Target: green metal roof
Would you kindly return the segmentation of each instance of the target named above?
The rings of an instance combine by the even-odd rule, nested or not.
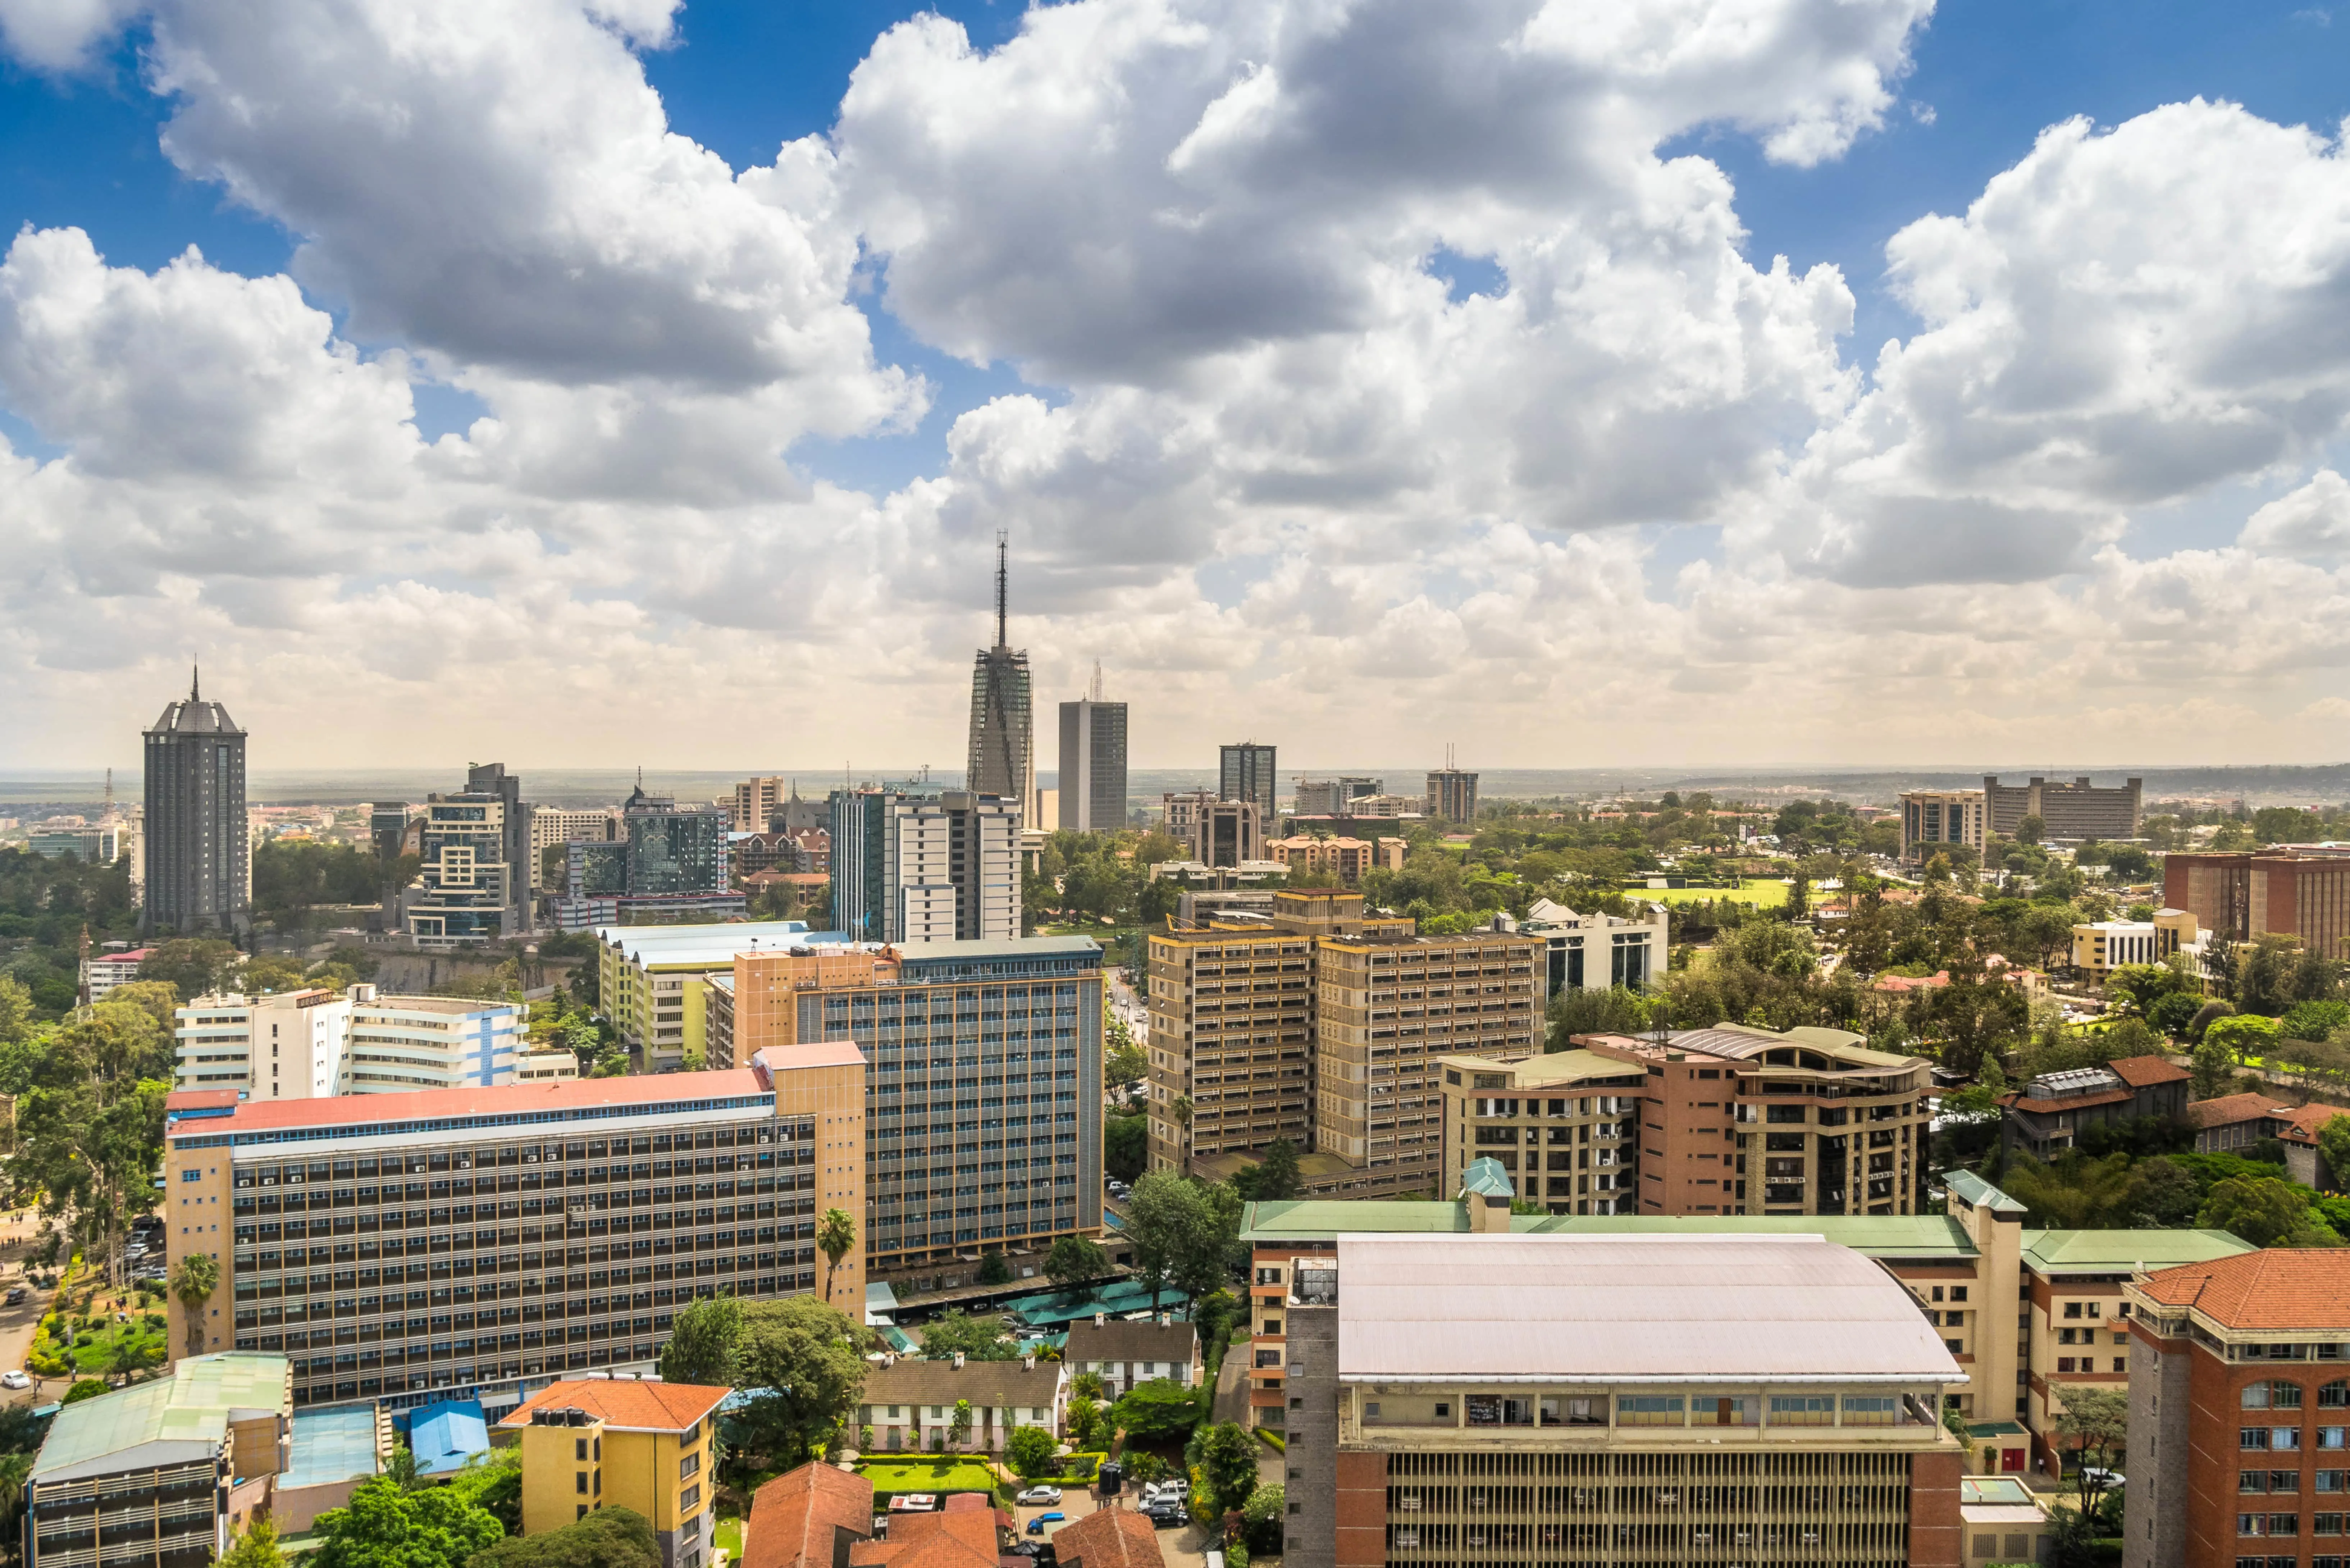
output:
[[[1959,1170],[1947,1173],[1944,1178],[1945,1189],[1973,1207],[1990,1207],[1994,1212],[2022,1214],[2029,1212],[2026,1207],[1973,1172]]]
[[[1873,1258],[1974,1258],[1977,1251],[1962,1226],[1943,1215],[1913,1216],[1514,1216],[1512,1229],[1517,1232],[1560,1234],[1775,1234],[1820,1235],[1829,1241]]]
[[[1462,1191],[1490,1198],[1510,1199],[1515,1196],[1513,1181],[1497,1159],[1482,1158],[1471,1162],[1464,1172]]]
[[[151,1443],[189,1443],[216,1446],[226,1434],[229,1420],[238,1412],[278,1412],[286,1407],[289,1393],[289,1364],[285,1356],[241,1353],[225,1353],[183,1359],[173,1365],[172,1376],[67,1406],[57,1416],[31,1473],[36,1481]]]
[[[1243,1220],[1243,1240],[1270,1242],[1331,1240],[1341,1234],[1454,1232],[1470,1229],[1462,1210],[1456,1202],[1421,1199],[1293,1199],[1255,1201],[1247,1205]]]
[[[2123,1273],[2206,1262],[2254,1250],[2250,1243],[2223,1230],[2025,1230],[2021,1241],[2024,1265],[2043,1273]]]

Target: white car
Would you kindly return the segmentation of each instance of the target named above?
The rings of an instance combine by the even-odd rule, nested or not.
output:
[[[1023,1505],[1043,1505],[1058,1504],[1062,1500],[1061,1489],[1047,1485],[1039,1485],[1024,1490],[1017,1494],[1015,1501]]]
[[[32,1386],[32,1380],[23,1370],[10,1370],[0,1374],[0,1386],[11,1389],[24,1389]]]

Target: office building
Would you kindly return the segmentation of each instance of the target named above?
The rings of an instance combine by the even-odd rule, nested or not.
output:
[[[465,797],[490,796],[499,802],[502,834],[499,859],[509,868],[513,885],[510,898],[515,908],[515,917],[507,934],[528,934],[532,928],[534,910],[533,892],[539,884],[535,833],[532,821],[536,807],[522,799],[520,778],[508,773],[503,763],[469,764]]]
[[[2133,776],[2119,786],[2093,786],[2087,775],[2055,783],[2036,775],[2021,786],[2002,785],[1996,775],[1984,775],[1982,790],[1988,833],[2013,839],[2026,815],[2041,818],[2047,839],[2074,841],[2093,838],[2106,841],[2137,838],[2141,831],[2143,780]]]
[[[1255,802],[1222,797],[1202,791],[1164,794],[1161,800],[1165,831],[1187,847],[1191,860],[1209,868],[1232,867],[1265,860],[1265,827],[1269,819]]]
[[[403,854],[411,809],[408,803],[383,803],[369,806],[369,844],[379,859],[389,864]]]
[[[618,808],[567,809],[539,805],[533,808],[531,819],[533,889],[550,895],[568,892],[568,852],[550,856],[549,850],[577,843],[606,844],[620,837],[621,815]]]
[[[1962,1444],[1941,1425],[1942,1399],[1968,1376],[1902,1288],[1861,1254],[1813,1236],[1522,1235],[1506,1231],[1448,1235],[1340,1235],[1334,1250],[1281,1265],[1290,1368],[1284,1561],[1292,1568],[1348,1568],[1474,1561],[1677,1565],[1698,1561],[1780,1561],[1887,1568],[1960,1568]]]
[[[1348,775],[1330,780],[1298,779],[1292,805],[1293,815],[1340,817],[1353,815],[1353,805],[1359,799],[1384,794],[1384,781],[1375,777]]]
[[[92,1003],[103,1001],[116,987],[137,981],[139,966],[154,951],[151,948],[121,949],[118,943],[115,949],[93,953],[82,965],[86,1000]]]
[[[555,923],[564,930],[582,930],[610,923],[707,920],[744,913],[748,900],[733,888],[730,814],[716,807],[680,808],[672,797],[646,792],[640,782],[619,814],[611,841],[568,840],[565,896],[554,903]]]
[[[1638,1213],[1640,1127],[1647,1077],[1644,1066],[1578,1048],[1508,1062],[1453,1056],[1440,1058],[1442,1130],[1438,1190],[1460,1190],[1473,1163],[1491,1160],[1511,1175],[1516,1192],[1558,1214]]]
[[[2205,954],[2203,934],[2193,913],[2165,907],[2147,921],[2116,920],[2077,923],[2072,929],[2072,961],[2074,968],[2092,982],[2102,983],[2112,970],[2127,965],[2158,965],[2182,953],[2199,973]]]
[[[795,779],[778,776],[757,776],[734,784],[729,815],[732,830],[737,833],[796,832],[823,826],[826,814],[822,800],[805,800],[797,794]]]
[[[1424,810],[1428,816],[1443,821],[1466,825],[1474,823],[1477,814],[1479,774],[1449,767],[1428,772]]]
[[[910,944],[960,940],[1009,940],[1019,937],[1022,924],[1022,881],[1019,849],[1020,815],[1012,801],[951,789],[931,796],[907,796],[890,802],[882,812],[882,862],[886,899],[883,940]]]
[[[733,1071],[274,1102],[241,1099],[234,1090],[176,1091],[167,1102],[162,1212],[170,1268],[195,1251],[217,1259],[222,1278],[201,1326],[207,1342],[290,1357],[296,1406],[378,1398],[396,1407],[473,1397],[492,1410],[517,1404],[526,1383],[590,1369],[650,1370],[678,1309],[715,1293],[767,1297],[819,1291],[829,1275],[836,1302],[862,1302],[861,1253],[829,1271],[814,1247],[816,1218],[827,1208],[861,1202],[861,1059],[848,1045],[769,1053]],[[169,1303],[171,1345],[189,1343],[186,1307]]]
[[[175,1011],[175,1089],[232,1089],[265,1100],[504,1085],[516,1081],[526,1058],[521,1053],[525,1010],[515,1004],[436,997],[380,996],[372,985],[358,984],[346,996],[319,987],[249,998],[235,993],[203,996]],[[540,1063],[534,1077],[576,1076],[576,1063],[568,1073],[553,1073]]]
[[[1071,831],[1099,833],[1122,829],[1127,824],[1128,750],[1128,703],[1104,700],[1097,666],[1095,683],[1088,698],[1059,704],[1058,827]]]
[[[868,1061],[867,1179],[863,1232],[868,1274],[923,1289],[968,1281],[983,1254],[1041,1254],[1056,1236],[1101,1234],[1102,949],[1088,938],[1062,937],[942,943],[903,949],[809,946],[743,952],[721,1003],[731,1033],[711,1043],[712,1061],[741,1060],[772,1044],[855,1040]]]
[[[2155,1270],[2251,1251],[2247,1243],[2220,1230],[2044,1230],[2025,1227],[2025,1207],[1968,1171],[1950,1172],[1943,1209],[1910,1216],[1513,1215],[1515,1187],[1497,1166],[1480,1166],[1452,1202],[1289,1200],[1250,1204],[1242,1229],[1253,1256],[1250,1421],[1280,1428],[1287,1412],[1289,1345],[1279,1286],[1298,1260],[1333,1255],[1338,1238],[1352,1234],[1496,1231],[1588,1237],[1816,1235],[1868,1257],[1901,1285],[1969,1377],[1955,1397],[1965,1424],[1970,1469],[1978,1473],[2062,1475],[2057,1425],[2068,1387],[2124,1388],[2129,1378],[2124,1285]],[[1734,1303],[1723,1309],[1724,1332],[1739,1332],[1747,1319]]]
[[[964,787],[972,792],[1016,804],[1023,825],[1037,820],[1031,674],[1025,651],[1012,649],[1007,641],[1007,573],[1004,537],[998,534],[995,586],[995,643],[975,654]]]
[[[1900,858],[1908,865],[1921,865],[1935,854],[1952,847],[1972,849],[1979,857],[1984,850],[1987,823],[1984,792],[1980,790],[1904,791],[1899,797],[1901,822]]]
[[[664,1568],[704,1568],[714,1553],[714,1497],[718,1483],[715,1436],[719,1407],[733,1391],[730,1387],[607,1378],[563,1379],[536,1392],[498,1423],[516,1439],[521,1453],[523,1534],[535,1535],[562,1528],[605,1506],[628,1508],[650,1521]]]
[[[2350,1552],[2350,1251],[2307,1249],[2256,1251],[2161,1270],[2127,1285],[2124,1308],[2130,1341],[2128,1473],[2122,1553],[2124,1568],[2239,1568],[2248,1562],[2267,1565],[2338,1563]]]
[[[597,928],[599,1001],[624,1045],[642,1054],[647,1071],[664,1071],[706,1060],[706,983],[711,976],[732,974],[737,952],[785,948],[814,940],[808,925],[801,921],[739,921],[710,924]]]
[[[162,1377],[65,1405],[55,1416],[26,1480],[23,1535],[28,1568],[202,1568],[227,1551],[232,1513],[251,1514],[251,1496],[291,1468],[292,1406],[288,1364],[283,1356],[231,1353],[182,1357]]]
[[[466,790],[456,794],[428,794],[419,826],[419,877],[397,896],[400,924],[421,949],[446,950],[482,946],[531,930],[532,857],[528,807],[519,800],[519,780],[505,774],[501,763],[470,767]]]
[[[2189,1073],[2165,1058],[2150,1055],[2115,1059],[2100,1066],[2037,1074],[2021,1088],[2002,1096],[2002,1146],[2010,1158],[2019,1149],[2043,1162],[2077,1145],[2082,1137],[2101,1127],[2124,1127],[2132,1123],[2152,1120],[2183,1125],[2188,1117]]]
[[[1637,919],[1596,911],[1586,915],[1547,898],[1535,898],[1520,930],[1543,940],[1546,993],[1554,995],[1571,990],[1603,990],[1621,988],[1642,992],[1666,970],[1670,950],[1669,909],[1661,903],[1641,903]]]
[[[192,678],[189,700],[171,702],[144,736],[144,898],[140,922],[142,929],[244,931],[250,923],[250,837],[245,794],[245,736],[219,703],[203,701]]]
[[[111,867],[122,852],[123,830],[115,824],[94,825],[38,829],[28,836],[26,846],[30,852],[44,858],[61,859],[70,856],[83,865]]]
[[[1228,802],[1246,802],[1254,805],[1260,826],[1274,823],[1279,815],[1276,751],[1274,745],[1248,742],[1221,746],[1217,798]]]
[[[2190,912],[2200,929],[2223,942],[2249,942],[2269,934],[2300,937],[2305,950],[2333,959],[2350,957],[2350,859],[2334,853],[2244,852],[2170,853],[2164,857],[2163,901],[2168,908]]]

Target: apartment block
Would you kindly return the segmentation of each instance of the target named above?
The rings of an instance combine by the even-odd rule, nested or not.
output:
[[[2036,1075],[2021,1088],[2002,1096],[2002,1146],[2011,1156],[2019,1148],[2043,1161],[2074,1146],[2093,1128],[2149,1119],[2183,1122],[2188,1118],[2190,1074],[2161,1055],[2115,1059],[2100,1067],[2066,1070]]]
[[[2143,780],[2133,776],[2119,786],[2094,786],[2088,776],[2054,782],[2035,774],[2021,786],[2002,785],[1996,775],[1984,775],[1982,792],[1989,833],[2012,838],[2026,816],[2041,817],[2048,838],[2072,840],[2094,838],[2106,841],[2137,838],[2141,832]]]
[[[169,1267],[199,1251],[217,1260],[222,1282],[195,1325],[177,1298],[168,1303],[170,1345],[219,1346],[288,1356],[296,1407],[378,1398],[395,1407],[466,1397],[503,1409],[550,1378],[596,1368],[650,1370],[681,1307],[715,1294],[770,1297],[833,1288],[835,1304],[862,1303],[862,1251],[829,1271],[814,1246],[816,1218],[827,1207],[862,1208],[862,1058],[852,1044],[771,1050],[737,1070],[303,1100],[248,1101],[231,1090],[176,1091],[167,1102],[162,1207]]]
[[[2243,942],[2272,934],[2299,937],[2308,950],[2336,959],[2350,955],[2350,860],[2337,854],[2260,852],[2252,853],[2176,853],[2165,856],[2163,900],[2168,907],[2190,913],[2204,931],[2223,941]]]
[[[1727,1023],[1711,1029],[1671,1031],[1661,1038],[1601,1034],[1577,1037],[1575,1043],[1607,1057],[1643,1066],[1648,1081],[1640,1110],[1639,1213],[1666,1215],[1701,1213],[1907,1215],[1919,1211],[1930,1137],[1929,1064],[1922,1058],[1872,1051],[1860,1035],[1825,1027],[1800,1027],[1783,1033]]]
[[[1516,1191],[1546,1204],[1553,1214],[1638,1213],[1639,1201],[1639,1120],[1648,1077],[1641,1065],[1585,1050],[1569,1050],[1509,1062],[1451,1054],[1437,1060],[1442,1107],[1438,1190],[1458,1191],[1474,1161],[1490,1159],[1512,1175]]]
[[[1967,1376],[1904,1292],[1865,1256],[1814,1236],[1574,1236],[1503,1233],[1340,1236],[1333,1255],[1302,1256],[1284,1267],[1283,1309],[1298,1361],[1288,1378],[1286,1562],[1293,1568],[1362,1568],[1488,1561],[1672,1565],[1710,1561],[1783,1561],[1880,1568],[1960,1568],[1962,1445],[1941,1423],[1943,1401]],[[1737,1302],[1735,1331],[1724,1332],[1724,1299]]]
[[[1021,929],[1020,811],[1015,801],[963,791],[946,791],[931,797],[909,797],[891,804],[883,819],[883,861],[887,903],[884,940],[909,944],[1017,939]]]
[[[1456,824],[1473,824],[1477,813],[1479,774],[1448,767],[1427,773],[1424,808],[1427,816]]]
[[[765,1047],[818,1041],[858,1041],[866,1054],[866,1184],[862,1230],[868,1273],[922,1290],[967,1282],[980,1256],[1040,1252],[1057,1236],[1101,1234],[1102,949],[1087,937],[935,943],[908,949],[821,947],[746,952],[736,959],[731,985],[716,989],[732,1035],[712,1040],[712,1061],[746,1060]]]
[[[1381,795],[1385,790],[1384,782],[1377,777],[1348,775],[1328,780],[1312,780],[1302,778],[1297,782],[1293,805],[1294,815],[1338,817],[1351,815],[1354,803],[1363,797]]]
[[[344,994],[316,988],[254,998],[232,994],[202,997],[175,1012],[175,1089],[235,1088],[261,1100],[503,1085],[515,1081],[521,1069],[525,1010],[514,1004],[436,997],[380,996],[372,985],[359,984]]]
[[[137,981],[139,967],[153,950],[151,947],[124,950],[117,943],[114,949],[94,953],[83,962],[82,969],[88,1001],[93,1004],[102,1000],[118,986]]]
[[[523,1533],[529,1535],[557,1530],[607,1506],[629,1508],[650,1522],[664,1568],[700,1568],[713,1560],[718,1451],[713,1442],[719,1407],[732,1388],[608,1378],[562,1380],[539,1390],[499,1423],[521,1449]]]
[[[2122,1293],[2131,1341],[2129,1470],[2122,1559],[2125,1568],[2282,1568],[2342,1564],[2350,1554],[2350,1251],[2313,1249],[2255,1251],[2162,1270],[2126,1283]]]
[[[598,927],[599,1003],[625,1044],[642,1054],[647,1069],[660,1071],[708,1061],[706,988],[711,976],[732,974],[736,953],[805,945],[816,935],[801,921],[735,922],[699,925]]]
[[[1901,819],[1900,857],[1906,864],[1920,864],[1949,846],[1972,849],[1979,857],[1985,848],[1987,819],[1984,791],[1977,790],[1932,791],[1904,791],[1898,799]]]
[[[1259,1150],[1280,1137],[1307,1147],[1313,1131],[1314,938],[1304,932],[1254,925],[1149,933],[1146,947],[1149,1061],[1148,1140],[1151,1168],[1185,1172],[1195,1157]]]
[[[1651,1235],[1690,1237],[1819,1236],[1868,1258],[1908,1292],[1916,1309],[1967,1376],[1953,1395],[1964,1421],[1969,1469],[1975,1473],[2062,1475],[2064,1463],[2056,1428],[2068,1391],[2084,1386],[2116,1389],[2128,1385],[2127,1351],[2111,1337],[2129,1325],[2124,1286],[2157,1270],[2250,1252],[2248,1244],[2220,1230],[2051,1231],[2027,1227],[2025,1207],[1968,1171],[1950,1172],[1941,1210],[1908,1216],[1526,1215],[1510,1211],[1516,1189],[1497,1165],[1472,1163],[1472,1176],[1453,1201],[1337,1202],[1310,1199],[1253,1203],[1243,1218],[1243,1239],[1252,1249],[1250,1420],[1280,1428],[1290,1417],[1290,1321],[1282,1298],[1297,1262],[1334,1258],[1340,1239],[1353,1235],[1498,1232],[1590,1237]]]
[[[1400,836],[1365,840],[1347,836],[1323,837],[1302,835],[1272,840],[1261,846],[1265,857],[1286,868],[1292,877],[1333,877],[1348,884],[1358,881],[1366,872],[1375,868],[1401,871],[1409,846]]]

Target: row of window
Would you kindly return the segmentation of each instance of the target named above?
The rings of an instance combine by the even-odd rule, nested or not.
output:
[[[1773,1426],[1799,1426],[1932,1424],[1936,1417],[1915,1396],[1768,1396],[1768,1423]],[[1610,1397],[1465,1395],[1461,1398],[1462,1422],[1468,1427],[1603,1427],[1610,1424]],[[1616,1426],[1755,1426],[1761,1423],[1766,1400],[1757,1396],[1646,1395],[1613,1397],[1612,1410]],[[1451,1423],[1452,1401],[1436,1400],[1428,1417],[1409,1407],[1383,1417],[1383,1402],[1372,1400],[1363,1406],[1366,1421]]]
[[[2239,1444],[2241,1451],[2299,1451],[2303,1447],[2303,1430],[2296,1427],[2248,1427],[2240,1428]],[[2342,1450],[2350,1445],[2345,1439],[2350,1428],[2335,1426],[2315,1428],[2314,1448],[2320,1450]]]
[[[2295,1493],[2301,1490],[2301,1472],[2293,1469],[2247,1469],[2239,1472],[2239,1491],[2245,1493],[2280,1492]],[[2350,1490],[2350,1469],[2322,1469],[2313,1472],[2313,1490],[2321,1493],[2342,1493]]]
[[[2306,1390],[2302,1384],[2280,1379],[2248,1384],[2240,1393],[2240,1401],[2241,1408],[2290,1410],[2303,1408]],[[2315,1405],[2321,1408],[2350,1408],[2350,1379],[2335,1379],[2315,1389]]]
[[[2286,1512],[2239,1513],[2237,1532],[2240,1537],[2293,1537],[2301,1534],[2301,1519],[2298,1514]],[[2340,1536],[2345,1533],[2345,1515],[2341,1512],[2324,1512],[2311,1515],[2309,1533],[2315,1536]]]

